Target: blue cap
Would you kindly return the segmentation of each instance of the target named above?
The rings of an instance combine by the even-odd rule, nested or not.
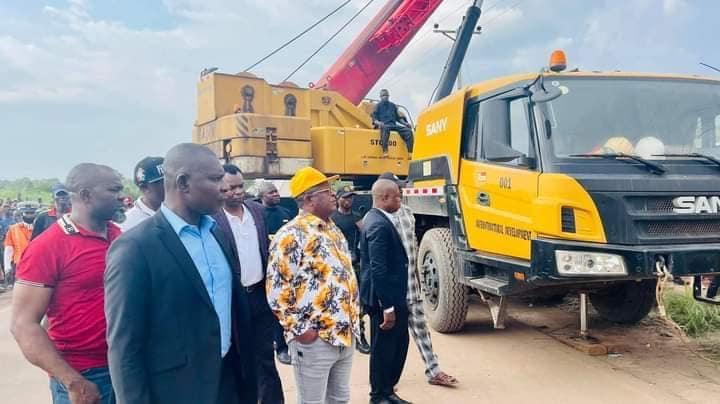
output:
[[[63,183],[56,183],[52,188],[52,194],[54,197],[61,196],[58,194],[65,193],[66,195],[70,193],[69,192]]]

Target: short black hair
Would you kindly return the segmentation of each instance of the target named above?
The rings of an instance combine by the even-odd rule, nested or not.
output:
[[[242,174],[242,172],[239,167],[233,164],[227,164],[223,165],[224,172],[228,174],[235,175]]]

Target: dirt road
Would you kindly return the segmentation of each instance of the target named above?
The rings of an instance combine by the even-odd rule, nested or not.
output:
[[[574,314],[557,309],[514,307],[506,331],[493,331],[485,306],[473,301],[466,328],[460,333],[452,335],[433,334],[433,340],[443,369],[461,379],[461,385],[455,389],[445,389],[428,385],[425,380],[422,363],[415,346],[411,346],[403,378],[399,386],[399,395],[416,403],[625,403],[699,403],[720,402],[720,372],[714,366],[698,362],[679,346],[647,346],[644,338],[656,337],[653,327],[645,326],[635,329],[623,329],[633,340],[629,352],[619,357],[591,357],[563,344],[540,330],[550,330],[574,321]],[[8,332],[9,313],[6,293],[0,296],[0,402],[7,404],[49,402],[46,375],[25,362]],[[367,403],[367,356],[356,354],[352,380],[352,403]],[[279,365],[289,403],[296,402],[290,367]],[[640,352],[636,346],[642,346],[646,351]],[[616,332],[606,328],[603,332]]]

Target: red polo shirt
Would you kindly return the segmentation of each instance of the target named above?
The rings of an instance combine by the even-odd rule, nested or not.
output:
[[[107,252],[111,243],[122,233],[116,225],[109,223],[107,240],[72,223],[66,215],[30,243],[17,269],[18,282],[27,285],[54,289],[47,311],[49,326],[47,331],[50,339],[65,360],[78,371],[107,366],[106,322],[104,312],[104,288],[103,278]]]

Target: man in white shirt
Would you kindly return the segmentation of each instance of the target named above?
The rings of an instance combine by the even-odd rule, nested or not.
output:
[[[219,230],[223,233],[230,244],[230,250],[233,255],[230,260],[236,274],[240,276],[241,283],[247,294],[253,323],[253,350],[255,354],[255,370],[258,381],[258,399],[260,403],[269,404],[283,403],[284,399],[281,382],[274,360],[273,334],[277,321],[267,302],[265,287],[265,282],[268,252],[268,234],[264,218],[264,213],[262,205],[246,199],[244,178],[239,168],[231,164],[226,164],[224,180],[224,208],[214,216]]]
[[[161,157],[146,157],[136,164],[134,171],[134,181],[142,193],[142,196],[135,201],[134,206],[125,213],[125,220],[119,225],[124,233],[146,219],[154,215],[161,205],[164,199],[164,175],[162,167],[164,159]]]

